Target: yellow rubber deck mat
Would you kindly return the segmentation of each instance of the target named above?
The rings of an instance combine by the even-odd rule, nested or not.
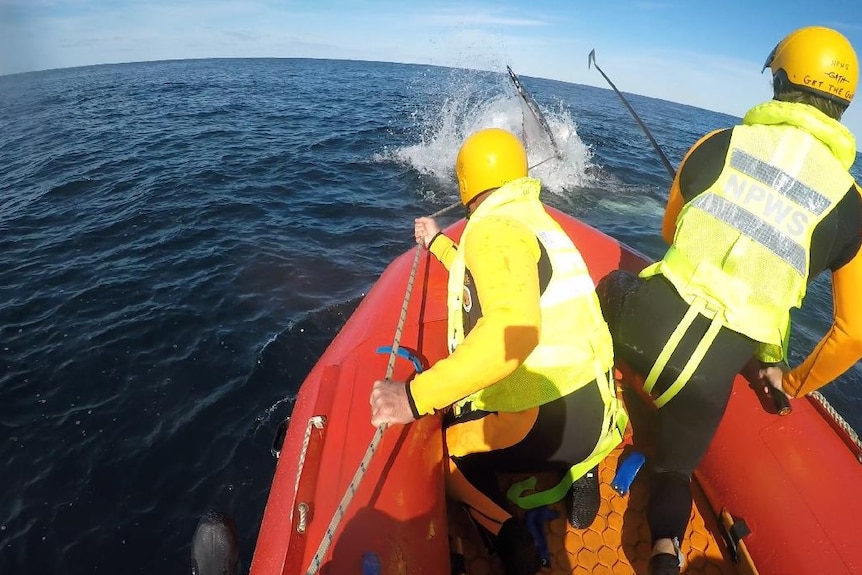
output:
[[[551,565],[539,572],[543,575],[646,575],[651,551],[649,531],[646,521],[648,482],[645,468],[639,472],[625,497],[618,494],[610,487],[620,461],[632,447],[630,431],[625,440],[599,467],[601,502],[597,517],[589,528],[578,530],[572,528],[565,519],[565,506],[563,501],[552,506],[559,515],[550,521],[546,530],[548,548],[551,553]],[[694,506],[682,549],[685,558],[682,573],[686,575],[735,575],[742,572],[727,558],[721,529],[702,491],[693,480]],[[495,575],[504,573],[499,559],[489,552],[464,510],[455,504],[450,504],[450,535],[454,552],[462,551],[465,575]],[[539,474],[538,490],[550,487],[556,482],[552,476]],[[516,481],[526,476],[501,477],[503,488]],[[523,516],[523,512],[513,506],[510,512]]]

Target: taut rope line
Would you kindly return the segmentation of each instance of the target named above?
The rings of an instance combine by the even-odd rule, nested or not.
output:
[[[387,425],[383,424],[378,426],[372,439],[355,473],[333,515],[329,525],[305,575],[314,575],[318,573],[323,559],[332,543],[334,535],[368,468],[370,461],[378,448]],[[422,245],[416,245],[411,271],[408,280],[405,296],[403,301],[385,376],[387,380],[391,379],[399,347],[417,269],[422,249]],[[459,206],[461,202],[456,202],[434,213],[430,217],[435,218],[454,209]]]

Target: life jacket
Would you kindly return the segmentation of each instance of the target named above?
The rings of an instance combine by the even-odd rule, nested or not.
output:
[[[571,468],[559,485],[549,490],[524,496],[519,494],[535,485],[528,480],[514,485],[508,496],[523,508],[537,507],[561,499],[573,481],[591,469],[621,442],[628,417],[617,395],[611,372],[613,367],[613,346],[608,327],[603,318],[593,282],[581,255],[568,236],[546,211],[539,200],[540,181],[530,178],[519,178],[494,191],[471,215],[461,237],[462,247],[476,223],[489,216],[510,218],[523,224],[533,232],[549,257],[552,273],[540,299],[542,319],[539,342],[523,363],[505,378],[465,398],[454,406],[456,413],[467,404],[480,410],[517,412],[554,401],[596,381],[605,405],[603,433],[590,457]],[[465,282],[467,272],[463,250],[459,250],[449,267],[448,300],[449,347],[453,351],[466,336],[464,317],[471,307],[479,304]]]
[[[467,397],[461,403],[471,402],[474,408],[490,411],[520,411],[550,402],[577,390],[611,369],[613,364],[612,341],[595,293],[594,285],[582,257],[568,236],[544,209],[538,198],[541,183],[531,178],[520,178],[498,189],[485,200],[471,216],[463,232],[460,244],[464,246],[473,226],[489,215],[511,218],[523,224],[535,234],[550,259],[552,274],[540,300],[542,317],[539,344],[513,373],[494,384]],[[449,267],[448,300],[449,350],[454,350],[465,338],[464,316],[476,303],[473,286],[465,286],[466,265],[463,250],[459,250]]]
[[[808,283],[811,241],[814,230],[854,184],[848,171],[855,158],[855,141],[847,128],[809,105],[771,101],[752,108],[733,132],[722,172],[712,186],[685,205],[678,217],[674,241],[664,258],[641,272],[642,278],[662,273],[690,307],[689,312],[671,337],[647,377],[645,389],[650,392],[670,356],[698,313],[714,320],[677,380],[655,402],[660,408],[680,390],[699,364],[722,325],[761,343],[759,358],[776,363],[785,359],[790,322],[790,309],[801,304]]]

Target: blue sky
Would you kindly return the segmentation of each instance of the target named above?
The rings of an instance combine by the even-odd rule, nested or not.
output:
[[[787,32],[805,25],[832,26],[846,35],[862,54],[862,1],[858,0],[590,0],[503,0],[499,1],[389,0],[0,0],[0,74],[102,63],[213,57],[311,57],[390,61],[502,70],[509,63],[518,74],[604,87],[608,86],[596,71],[587,69],[587,54],[595,47],[598,63],[621,90],[665,99],[741,116],[748,107],[771,97],[769,75],[759,73],[766,55]],[[859,101],[845,114],[845,123],[862,139],[862,105]]]

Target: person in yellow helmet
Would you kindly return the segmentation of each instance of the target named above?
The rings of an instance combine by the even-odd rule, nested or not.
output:
[[[778,43],[765,62],[773,76],[773,99],[749,109],[740,125],[707,134],[687,152],[673,181],[663,223],[663,237],[670,246],[664,257],[635,276],[615,271],[600,282],[597,290],[615,342],[616,355],[645,375],[645,390],[654,397],[659,423],[657,451],[651,467],[648,519],[654,548],[649,571],[653,575],[679,574],[678,551],[691,511],[690,476],[709,446],[725,410],[736,374],[756,358],[761,379],[795,398],[836,379],[862,357],[862,252],[862,197],[849,170],[856,157],[855,137],[839,120],[855,94],[859,70],[856,54],[848,40],[834,29],[809,27],[794,31]],[[809,283],[826,269],[832,272],[835,321],[825,337],[801,364],[790,371],[786,365],[791,308],[800,306]]]
[[[469,215],[459,245],[442,233],[433,218],[417,218],[414,225],[415,240],[442,261],[448,272],[448,332],[450,355],[407,383],[375,381],[371,395],[372,425],[405,423],[442,410],[449,463],[447,490],[453,498],[464,503],[471,516],[489,535],[508,575],[533,574],[540,568],[536,547],[524,521],[513,518],[494,472],[526,473],[559,469],[562,478],[556,488],[522,497],[522,489],[509,490],[507,498],[527,509],[567,498],[569,519],[576,527],[586,527],[593,519],[599,506],[597,463],[621,441],[627,419],[612,379],[612,341],[585,264],[577,248],[540,202],[540,182],[528,176],[527,154],[520,140],[508,131],[490,127],[467,137],[457,156],[456,171],[461,200]]]

